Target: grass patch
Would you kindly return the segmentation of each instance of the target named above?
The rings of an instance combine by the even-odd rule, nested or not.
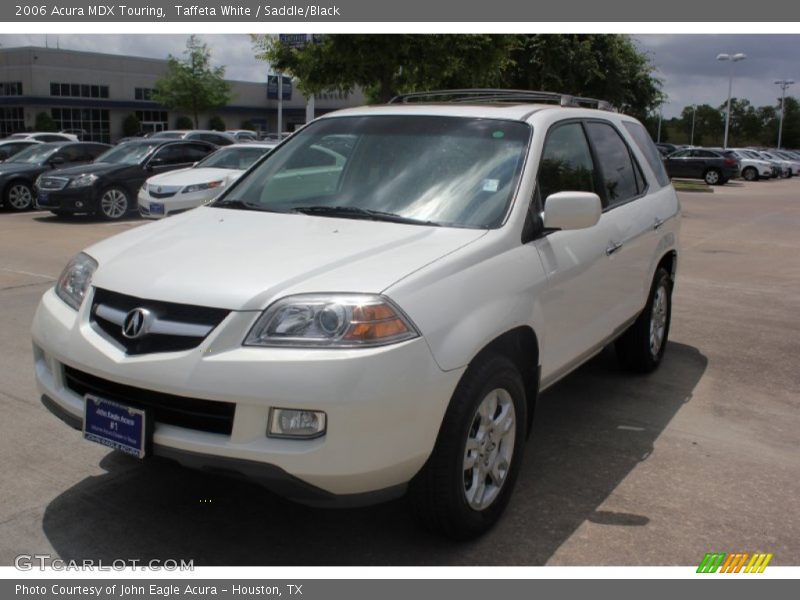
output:
[[[713,193],[713,188],[702,181],[694,180],[690,180],[674,179],[672,182],[674,187],[677,191],[694,192]]]

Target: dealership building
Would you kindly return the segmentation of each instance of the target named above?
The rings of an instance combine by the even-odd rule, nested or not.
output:
[[[136,115],[144,132],[176,128],[176,119],[185,113],[169,110],[151,99],[156,81],[167,72],[167,60],[37,47],[0,48],[0,138],[16,132],[33,130],[37,114],[44,112],[51,116],[59,130],[84,130],[84,139],[109,143],[123,137],[123,121],[131,114]],[[276,132],[278,124],[278,103],[276,90],[265,82],[228,81],[231,85],[231,100],[229,105],[210,113],[200,115],[200,128],[208,128],[211,115],[222,117],[227,129],[239,129],[246,120],[265,132]],[[306,98],[293,86],[285,86],[282,107],[283,129],[288,132],[305,122]],[[319,115],[336,109],[362,104],[364,100],[362,94],[343,95],[336,93],[323,93],[315,99],[315,114]]]

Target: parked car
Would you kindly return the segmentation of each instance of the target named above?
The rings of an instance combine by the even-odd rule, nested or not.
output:
[[[152,175],[190,166],[214,151],[218,147],[205,142],[151,138],[146,140],[129,142],[115,146],[97,158],[93,164],[58,170],[41,177],[36,183],[37,192],[36,203],[38,207],[49,210],[57,216],[78,213],[94,214],[109,220],[119,219],[137,208],[135,200],[138,190],[146,179]]]
[[[17,211],[27,210],[34,207],[34,183],[40,175],[68,165],[82,165],[90,162],[110,147],[109,145],[90,142],[52,142],[50,143],[37,143],[19,152],[9,159],[0,164],[0,197],[6,208]]]
[[[70,129],[65,129],[60,131],[60,133],[65,134],[74,135],[78,141],[84,141],[89,134],[89,132],[84,129],[80,128],[72,128]]]
[[[622,365],[636,372],[656,370],[667,348],[672,289],[678,262],[679,202],[648,132],[634,117],[574,105],[575,98],[550,93],[508,92],[471,92],[436,92],[430,104],[420,93],[397,98],[393,104],[349,109],[323,115],[281,144],[207,206],[105,239],[75,256],[38,306],[32,329],[36,380],[43,404],[89,439],[141,457],[159,454],[187,465],[244,474],[293,499],[310,503],[355,505],[388,500],[408,491],[425,524],[456,539],[483,534],[502,515],[519,472],[537,396],[614,341]],[[330,136],[351,136],[353,150],[341,161],[319,150]]]
[[[8,140],[33,140],[43,142],[57,142],[61,141],[72,142],[76,142],[80,141],[76,135],[69,133],[39,132],[22,132],[18,133],[14,133],[6,138]]]
[[[43,143],[35,140],[0,140],[0,162],[8,160],[16,154],[34,145]]]
[[[782,177],[784,170],[780,162],[769,159],[761,154],[757,151],[751,148],[745,148],[736,150],[738,152],[746,157],[751,159],[764,161],[771,165],[771,178],[775,178]]]
[[[793,175],[792,163],[788,160],[785,159],[770,151],[759,150],[759,153],[762,157],[775,163],[780,171],[780,176],[784,178],[791,178]]]
[[[792,153],[780,150],[770,150],[770,153],[787,162],[792,177],[800,175],[800,159],[792,155]]]
[[[173,171],[149,178],[138,192],[138,204],[140,215],[149,218],[160,218],[177,214],[204,204],[218,195],[260,158],[274,148],[276,144],[251,143],[229,145],[216,151],[190,168]]]
[[[258,132],[251,130],[229,130],[225,132],[235,138],[239,142],[253,142],[258,141]]]
[[[740,168],[739,176],[748,181],[756,181],[760,179],[767,179],[773,177],[773,168],[770,162],[762,159],[754,158],[748,155],[744,149],[729,149],[721,152],[725,155],[739,160]]]
[[[223,132],[202,130],[171,130],[154,133],[150,138],[162,138],[205,141],[219,146],[225,146],[238,142],[235,137]]]
[[[737,158],[723,156],[720,152],[702,148],[690,148],[676,151],[665,158],[665,166],[670,178],[691,178],[702,179],[709,185],[723,185],[730,179],[738,176],[740,168]]]
[[[672,153],[679,149],[677,145],[666,143],[657,143],[656,146],[659,151],[663,156],[667,156]]]

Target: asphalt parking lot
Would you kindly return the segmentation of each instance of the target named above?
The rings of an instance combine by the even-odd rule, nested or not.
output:
[[[634,377],[619,371],[608,350],[541,396],[518,487],[505,516],[494,530],[477,541],[456,545],[420,530],[402,501],[364,509],[320,510],[286,503],[252,484],[184,470],[163,462],[139,462],[84,440],[43,408],[34,389],[29,328],[39,298],[73,254],[92,242],[143,223],[138,219],[115,224],[79,219],[59,221],[45,213],[0,214],[0,476],[0,565],[12,565],[15,555],[48,553],[67,559],[192,559],[199,565],[697,565],[706,552],[773,552],[775,565],[800,565],[800,270],[800,180],[734,182],[707,193],[681,193],[683,213],[682,255],[675,294],[671,340],[661,369],[653,375]]]

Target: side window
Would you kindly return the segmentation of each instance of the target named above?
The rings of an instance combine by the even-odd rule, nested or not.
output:
[[[13,149],[10,145],[7,145],[0,147],[0,160],[5,160],[11,156],[13,151]]]
[[[96,144],[92,144],[90,145],[86,145],[86,150],[88,155],[87,160],[94,160],[110,148],[107,146]]]
[[[162,148],[154,155],[154,159],[158,159],[161,165],[174,165],[192,162],[188,155],[186,145],[182,144],[173,144]]]
[[[77,145],[70,145],[61,148],[56,155],[63,157],[65,162],[70,163],[83,161],[88,159],[85,149]]]
[[[285,165],[286,170],[295,169],[317,167],[336,166],[336,155],[331,151],[327,151],[318,147],[310,146],[304,153],[296,153],[295,157]]]
[[[187,144],[185,150],[187,162],[196,162],[204,158],[214,150],[211,147],[200,144]]]
[[[595,192],[594,166],[590,150],[581,124],[577,122],[554,126],[548,133],[544,146],[540,163],[537,184],[537,199],[542,209],[545,199],[555,193],[565,191],[578,191]]]
[[[641,123],[625,121],[623,124],[644,156],[648,164],[655,175],[659,187],[663,187],[669,184],[669,178],[664,167],[663,160],[650,135]]]
[[[589,121],[586,125],[589,138],[593,145],[598,162],[598,166],[601,174],[608,208],[625,202],[639,195],[643,190],[642,185],[641,174],[636,172],[638,168],[634,163],[627,145],[614,127],[607,123]]]

